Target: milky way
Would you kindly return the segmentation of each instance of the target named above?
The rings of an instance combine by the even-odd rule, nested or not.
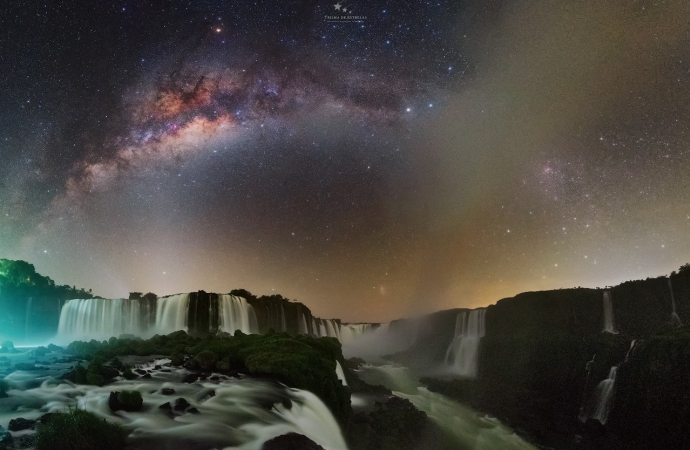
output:
[[[578,1],[568,6],[536,2],[349,2],[346,7],[362,21],[341,22],[332,2],[120,2],[96,6],[91,2],[16,2],[2,7],[1,77],[6,93],[0,101],[0,256],[27,260],[59,282],[87,287],[104,296],[126,296],[130,290],[164,294],[200,289],[222,292],[241,287],[258,294],[278,293],[307,303],[318,316],[377,321],[447,307],[484,305],[524,290],[613,284],[628,279],[668,273],[690,259],[690,174],[689,6],[683,2],[618,4]]]

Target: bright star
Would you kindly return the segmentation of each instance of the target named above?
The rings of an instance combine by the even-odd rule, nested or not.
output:
[[[334,5],[333,5],[336,11],[337,10],[341,10],[342,5],[339,2]]]

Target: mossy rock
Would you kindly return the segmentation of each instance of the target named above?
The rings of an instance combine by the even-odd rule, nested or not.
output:
[[[119,392],[111,392],[108,403],[111,410],[116,411],[123,410],[129,412],[138,411],[142,409],[143,401],[140,391],[121,391]]]

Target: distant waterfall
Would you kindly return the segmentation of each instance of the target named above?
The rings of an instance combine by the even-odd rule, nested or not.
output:
[[[338,378],[342,383],[344,386],[348,386],[345,376],[344,371],[339,361],[336,360],[336,374]]]
[[[282,332],[286,332],[287,330],[287,326],[285,313],[283,304],[281,302],[280,306],[281,326],[281,330]]]
[[[482,337],[485,336],[485,327],[486,309],[482,308],[469,311],[463,311],[459,313],[456,320],[455,335],[446,353],[446,366],[455,374],[464,377],[473,378],[477,376],[479,351],[479,345]]]
[[[306,317],[304,313],[301,308],[298,311],[299,320],[298,327],[298,332],[301,334],[309,334],[308,323],[307,325]]]
[[[117,337],[122,334],[140,334],[146,329],[145,316],[145,310],[140,302],[122,299],[74,299],[66,302],[62,308],[58,328],[58,338],[62,338],[70,341],[78,338],[83,339],[107,339],[113,336]]]
[[[340,329],[340,339],[342,343],[346,343],[358,338],[364,334],[372,330],[372,324],[341,324]]]
[[[616,333],[615,329],[614,314],[610,291],[606,290],[603,294],[603,305],[604,321],[603,332],[615,334]]]
[[[631,341],[631,344],[628,351],[627,351],[624,362],[628,362],[631,355],[635,347],[637,340],[635,339]]]
[[[158,334],[168,334],[180,330],[188,331],[188,311],[190,300],[190,294],[178,294],[173,296],[162,297],[157,300],[156,316],[155,325],[155,329]]]
[[[239,330],[246,334],[258,334],[258,324],[255,312],[252,306],[243,298],[228,294],[219,295],[220,299],[220,312],[219,317],[220,321],[219,326],[220,330],[232,334],[237,330]]]
[[[677,313],[676,309],[676,305],[674,293],[671,279],[669,276],[667,279],[671,297],[672,313],[671,315],[672,323],[679,326],[682,325],[681,319],[680,318]]]
[[[29,335],[29,330],[30,314],[33,297],[29,297],[27,302],[25,318],[25,339],[29,340],[28,339]]]
[[[606,424],[613,403],[615,392],[615,384],[618,366],[612,366],[607,379],[601,381],[597,387],[596,392],[596,406],[593,413],[590,417],[597,420],[602,424]]]

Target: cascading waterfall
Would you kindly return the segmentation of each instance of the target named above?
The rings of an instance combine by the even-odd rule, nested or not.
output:
[[[342,383],[344,386],[348,386],[345,376],[344,371],[339,361],[336,360],[336,374],[338,378]]]
[[[219,316],[220,320],[219,328],[222,331],[232,334],[237,330],[239,330],[246,334],[258,334],[258,323],[254,309],[244,298],[228,294],[219,295],[220,299],[220,312]]]
[[[300,307],[299,312],[299,322],[298,327],[299,333],[304,334],[309,334],[308,326],[304,312],[303,312]]]
[[[358,338],[364,334],[372,330],[372,324],[341,324],[340,329],[340,339],[342,343],[350,342]]]
[[[670,277],[668,277],[667,280],[670,292],[671,298],[672,313],[671,315],[672,323],[679,326],[682,325],[681,319],[680,318],[677,313],[676,308],[676,304],[675,299],[672,282]]]
[[[616,333],[615,328],[614,315],[613,308],[610,291],[606,290],[603,294],[603,305],[604,321],[603,332],[615,334]]]
[[[281,326],[281,330],[282,332],[286,332],[287,331],[287,327],[285,313],[283,304],[281,302],[280,306]]]
[[[31,306],[33,298],[34,297],[29,297],[27,303],[26,311],[25,324],[25,339],[27,339],[28,341],[29,335],[29,323]]]
[[[106,339],[123,334],[135,334],[140,335],[145,331],[146,325],[144,321],[145,315],[141,303],[137,301],[121,299],[74,299],[66,302],[62,308],[58,328],[58,340],[91,339]]]
[[[485,334],[485,328],[486,308],[482,308],[469,311],[463,311],[458,314],[456,321],[455,336],[448,348],[446,355],[446,365],[452,373],[464,377],[473,378],[477,376],[479,351],[479,346],[481,339]]]
[[[612,406],[615,393],[615,384],[618,366],[612,366],[607,379],[601,381],[597,387],[596,392],[596,398],[597,400],[595,409],[590,417],[597,420],[602,424],[606,424],[610,410]]]
[[[159,298],[157,301],[155,328],[156,332],[160,334],[168,334],[180,330],[187,331],[188,310],[190,301],[190,295],[188,294],[178,294]]]

